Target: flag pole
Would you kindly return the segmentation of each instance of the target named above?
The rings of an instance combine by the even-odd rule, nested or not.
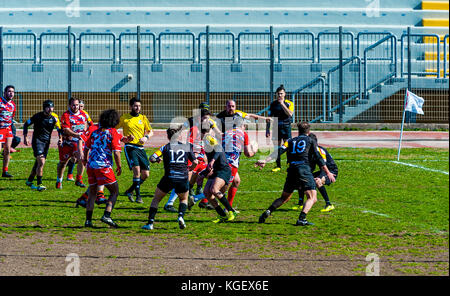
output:
[[[404,123],[405,116],[406,110],[406,103],[407,99],[408,89],[407,89],[405,94],[404,107],[402,119],[401,130],[399,142],[398,153],[397,157],[397,161],[399,161],[400,155],[401,146],[402,138]]]

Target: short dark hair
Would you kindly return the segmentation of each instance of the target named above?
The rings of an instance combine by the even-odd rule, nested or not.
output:
[[[76,100],[80,102],[80,99],[73,97],[72,96],[69,100],[69,105],[74,101]]]
[[[208,115],[210,116],[212,115],[210,111],[207,109],[201,109],[201,117]]]
[[[310,133],[309,136],[311,138],[317,143],[318,143],[318,141],[317,137],[314,133]]]
[[[10,88],[13,88],[15,91],[15,87],[12,85],[8,85],[4,88],[4,92],[8,92],[6,91]]]
[[[100,114],[99,123],[100,127],[103,128],[111,128],[116,126],[119,124],[120,118],[118,112],[114,109],[109,109],[104,111]]]
[[[310,124],[307,122],[301,122],[296,126],[298,126],[299,134],[300,135],[309,133],[310,129]]]
[[[283,84],[282,84],[276,89],[276,93],[277,93],[282,90],[286,92],[286,91]]]
[[[175,135],[181,130],[182,126],[175,128],[168,128],[166,131],[168,139],[171,140],[174,135]]]
[[[140,102],[140,99],[139,99],[135,97],[131,98],[129,102],[129,106],[133,106],[135,102]]]

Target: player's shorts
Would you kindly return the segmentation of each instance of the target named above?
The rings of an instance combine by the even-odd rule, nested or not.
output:
[[[289,124],[279,124],[278,127],[278,135],[277,133],[278,139],[276,140],[282,140],[280,139],[286,140],[292,138],[291,127],[291,125]]]
[[[6,128],[0,129],[0,143],[2,143],[6,142],[6,139],[9,138],[13,138],[14,136],[12,131],[11,126]]]
[[[313,177],[316,178],[321,178],[321,180],[324,176],[325,180],[325,185],[330,185],[332,183],[329,179],[325,172],[321,170],[319,171],[317,171],[313,173]],[[332,172],[330,173],[335,174],[335,179],[337,179],[337,172]]]
[[[312,176],[311,170],[308,164],[300,164],[302,165],[290,166],[287,170],[287,175],[283,191],[287,193],[292,193],[302,187],[304,190],[315,190],[316,186],[313,175]]]
[[[78,151],[77,147],[78,147],[77,143],[74,142],[72,143],[63,142],[62,146],[58,146],[59,154],[59,159],[61,162],[65,162],[73,156],[76,154],[74,153]]]
[[[194,169],[193,172],[196,174],[198,174],[205,169],[206,169],[207,165],[207,163],[201,160],[197,159],[199,161],[197,165]],[[191,164],[190,160],[189,162],[188,160],[188,166],[192,165]]]
[[[226,167],[225,168],[218,171],[213,171],[213,173],[209,178],[209,179],[220,178],[225,181],[225,185],[228,185],[230,181],[232,174],[230,166]]]
[[[106,168],[94,169],[89,167],[88,166],[86,170],[88,177],[88,184],[91,185],[97,185],[97,186],[113,184],[117,181],[114,172],[112,168]]]
[[[150,170],[150,164],[143,146],[134,145],[130,144],[126,144],[124,150],[125,154],[128,165],[130,170],[134,167],[139,166],[141,170]]]
[[[50,144],[50,142],[44,142],[36,138],[36,139],[33,138],[32,142],[32,146],[34,157],[43,156],[44,156],[45,159],[47,156]]]
[[[161,179],[157,186],[160,190],[166,193],[168,193],[175,189],[175,193],[179,194],[184,193],[189,191],[189,181],[187,178],[183,179],[179,179],[171,178],[167,176],[164,175]]]
[[[238,168],[233,166],[234,165],[229,164],[229,165],[231,169],[231,176],[229,180],[229,183],[232,183],[233,182],[235,177],[238,172]]]

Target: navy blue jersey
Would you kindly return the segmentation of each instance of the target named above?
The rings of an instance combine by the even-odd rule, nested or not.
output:
[[[287,153],[287,162],[292,166],[303,164],[309,164],[313,161],[317,163],[321,167],[325,165],[325,162],[321,156],[317,148],[317,142],[312,139],[307,135],[300,135],[287,141],[280,147],[281,153]]]

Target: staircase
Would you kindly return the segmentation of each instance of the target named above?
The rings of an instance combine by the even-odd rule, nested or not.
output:
[[[387,81],[378,85],[378,86],[368,92],[368,99],[356,100],[356,106],[345,106],[344,109],[342,121],[344,123],[348,122],[377,104],[383,100],[393,95],[399,91],[406,86],[405,79],[399,78],[392,78]],[[332,120],[327,122],[334,123],[339,123],[339,111],[338,109],[332,113]]]

